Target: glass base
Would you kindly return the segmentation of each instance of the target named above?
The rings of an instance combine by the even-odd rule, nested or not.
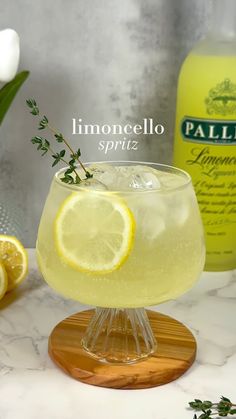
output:
[[[150,325],[148,317],[144,308],[137,308],[131,309],[123,308],[119,309],[113,308],[96,308],[95,313],[90,322],[81,343],[83,347],[90,355],[103,362],[112,363],[132,363],[146,358],[156,351],[157,344]]]

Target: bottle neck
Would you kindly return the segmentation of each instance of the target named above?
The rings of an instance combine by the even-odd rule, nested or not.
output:
[[[209,32],[209,36],[214,38],[221,39],[229,39],[236,38],[236,0],[213,0],[213,4],[211,24],[211,28]]]

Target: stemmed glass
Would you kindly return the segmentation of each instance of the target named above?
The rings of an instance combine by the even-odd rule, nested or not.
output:
[[[58,172],[54,177],[43,212],[38,233],[37,248],[37,257],[41,272],[50,286],[64,296],[96,308],[82,341],[83,348],[93,357],[103,362],[114,363],[131,363],[144,359],[157,350],[158,343],[153,334],[144,306],[154,305],[176,298],[192,287],[203,269],[205,253],[202,224],[196,198],[189,175],[181,170],[169,166],[151,163],[129,162],[110,162],[106,169],[97,163],[97,173],[104,171],[104,176],[114,176],[114,166],[133,168],[134,174],[127,188],[122,184],[115,190],[94,187],[89,182],[79,186],[65,184],[60,179],[65,169]],[[101,238],[104,230],[104,226],[114,214],[107,209],[107,216],[98,217],[98,212],[110,203],[118,205],[131,215],[133,222],[132,244],[123,262],[110,271],[96,272],[92,269],[80,269],[65,256],[58,243],[61,239],[73,254],[78,253],[78,257],[82,258],[85,249],[91,248],[89,255],[96,261],[106,244]],[[65,232],[58,234],[57,225],[62,213],[66,213]],[[162,188],[152,184],[153,169],[158,170]],[[68,205],[74,198],[74,203],[71,207],[71,216],[68,215]],[[142,168],[135,174],[137,164]],[[88,209],[83,207],[85,201]],[[80,233],[76,234],[80,225]],[[111,230],[115,225],[111,223]],[[100,207],[103,199],[104,205]]]

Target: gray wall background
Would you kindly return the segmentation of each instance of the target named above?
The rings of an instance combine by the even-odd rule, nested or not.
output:
[[[30,142],[30,138],[36,134],[36,122],[26,108],[24,99],[35,96],[42,110],[65,135],[72,137],[72,117],[81,117],[86,123],[139,123],[145,117],[149,117],[165,125],[165,134],[160,137],[156,136],[142,137],[138,151],[122,152],[117,151],[105,156],[98,148],[99,137],[73,137],[72,142],[81,147],[83,160],[125,159],[167,162],[171,162],[177,80],[179,69],[182,61],[195,42],[205,33],[208,25],[208,17],[212,5],[210,0],[37,0],[1,0],[0,29],[13,28],[19,33],[21,41],[21,52],[20,69],[27,69],[31,71],[30,77],[17,96],[1,128],[0,141],[0,202],[7,206],[20,223],[21,229],[21,237],[26,246],[34,246],[39,219],[54,170],[50,168],[50,158],[42,159]]]

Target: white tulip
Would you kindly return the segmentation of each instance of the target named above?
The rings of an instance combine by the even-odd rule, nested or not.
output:
[[[18,67],[20,55],[19,37],[15,30],[9,29],[4,30],[0,31],[0,82],[9,82],[15,77]]]

